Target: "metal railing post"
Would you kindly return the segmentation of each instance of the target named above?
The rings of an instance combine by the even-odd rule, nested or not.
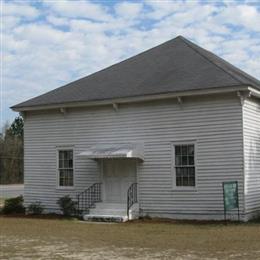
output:
[[[127,215],[129,219],[129,215],[130,209],[133,205],[133,204],[137,203],[137,183],[132,183],[128,189],[127,194]]]
[[[100,190],[101,183],[95,183],[82,192],[77,194],[76,197],[77,197],[78,209],[78,214],[82,214],[84,211],[88,211],[90,208],[94,206],[96,202],[100,202],[101,200],[101,188]]]

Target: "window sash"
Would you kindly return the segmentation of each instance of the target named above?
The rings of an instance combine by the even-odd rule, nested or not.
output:
[[[192,167],[175,167],[176,171],[176,186],[180,187],[185,186],[195,186],[195,168],[194,166]]]
[[[58,182],[60,187],[72,187],[74,184],[74,171],[73,164],[74,166],[73,150],[69,149],[67,150],[59,150],[58,153]]]
[[[69,169],[67,170],[59,170],[59,186],[73,186],[73,169]]]
[[[59,150],[59,159],[58,157],[59,163],[58,161],[59,165],[59,169],[64,168],[73,168],[73,150]]]
[[[195,149],[195,144],[189,143],[185,143],[187,144],[178,144],[174,145],[174,158],[175,186],[178,187],[195,187],[196,185],[196,169],[195,162],[196,158]]]

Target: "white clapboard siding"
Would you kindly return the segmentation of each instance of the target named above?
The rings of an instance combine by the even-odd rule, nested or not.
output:
[[[137,168],[139,191],[139,203],[142,214],[176,217],[184,215],[190,218],[223,218],[223,204],[222,181],[239,180],[241,209],[243,210],[243,143],[242,120],[242,108],[238,98],[235,94],[227,95],[204,96],[193,98],[184,98],[183,103],[179,104],[175,99],[140,103],[119,105],[118,112],[110,106],[68,109],[65,115],[56,110],[45,112],[31,112],[26,115],[25,126],[25,200],[27,204],[38,200],[42,202],[48,210],[57,210],[56,200],[67,193],[73,195],[99,180],[99,163],[93,160],[78,158],[77,154],[98,143],[116,143],[139,142],[144,143],[144,163],[138,162]],[[172,142],[195,140],[197,147],[197,165],[196,169],[197,179],[197,188],[192,191],[180,191],[173,190],[172,161]],[[75,190],[62,190],[56,188],[56,146],[73,145],[75,154]]]
[[[245,101],[243,114],[244,116],[244,132],[245,166],[245,205],[247,214],[249,215],[248,218],[257,214],[260,214],[260,104],[259,100],[251,99]]]

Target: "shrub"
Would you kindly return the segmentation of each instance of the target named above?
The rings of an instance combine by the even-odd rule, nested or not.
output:
[[[39,202],[31,203],[28,207],[28,212],[29,214],[38,215],[42,214],[42,213],[44,209],[44,208],[41,204],[41,202],[37,201]]]
[[[67,195],[58,199],[57,204],[59,205],[60,209],[62,212],[64,216],[70,216],[75,214],[76,210],[76,205],[77,203],[72,200],[69,195]]]
[[[15,198],[6,199],[2,211],[4,214],[21,213],[25,213],[25,207],[23,205],[23,197],[21,196],[19,196]]]

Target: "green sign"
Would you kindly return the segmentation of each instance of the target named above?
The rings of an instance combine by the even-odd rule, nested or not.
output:
[[[229,210],[236,209],[239,207],[238,196],[238,183],[236,182],[223,182],[223,187],[224,205],[225,211]]]
[[[227,211],[235,209],[237,209],[238,217],[238,222],[240,219],[239,200],[238,191],[238,182],[236,181],[232,181],[234,182],[223,182],[223,191],[224,209],[224,216],[226,221],[227,219]]]

